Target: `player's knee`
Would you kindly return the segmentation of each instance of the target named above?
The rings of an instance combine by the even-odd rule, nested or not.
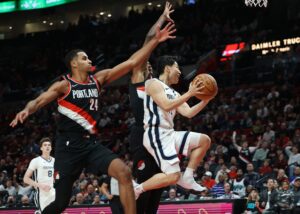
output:
[[[168,185],[174,185],[179,181],[181,174],[180,172],[176,172],[176,173],[169,174],[167,175],[168,179]]]
[[[133,182],[130,180],[132,180],[131,175],[131,171],[129,167],[124,164],[118,172],[117,174],[117,178],[116,178],[119,182],[125,184],[125,183],[129,183]]]
[[[211,140],[209,136],[205,134],[202,134],[201,137],[200,141],[200,145],[208,149],[209,148],[211,144]]]

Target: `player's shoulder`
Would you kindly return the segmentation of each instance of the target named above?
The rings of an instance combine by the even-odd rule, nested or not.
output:
[[[159,84],[160,81],[156,78],[152,78],[145,81],[145,87],[150,87],[148,86],[155,84],[153,85]]]

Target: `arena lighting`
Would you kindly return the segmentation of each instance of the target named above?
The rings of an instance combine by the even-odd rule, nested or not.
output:
[[[161,4],[157,4],[157,7],[161,7]]]
[[[9,26],[9,29],[12,30],[14,28],[11,26]]]
[[[46,24],[48,22],[45,20],[44,19],[43,24]]]
[[[104,12],[100,12],[101,17],[103,14],[104,16]]]
[[[152,2],[148,2],[148,5],[151,6],[152,4]]]
[[[5,2],[0,2],[0,13],[2,13],[11,12],[16,10],[16,2],[14,1],[3,1]]]
[[[62,24],[64,24],[64,21],[62,20],[59,22]]]
[[[110,17],[113,15],[109,14],[106,16]]]
[[[53,24],[53,22],[50,22],[49,25],[52,26]]]
[[[245,42],[240,42],[242,43],[227,44],[225,48],[222,53],[222,57],[229,57],[236,53],[241,52],[239,51],[245,47]]]

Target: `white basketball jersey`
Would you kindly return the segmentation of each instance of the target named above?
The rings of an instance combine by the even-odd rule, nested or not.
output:
[[[238,194],[238,195],[242,197],[245,196],[246,192],[246,188],[244,182],[244,177],[242,180],[238,181],[235,178],[233,181],[233,185],[232,183],[233,188],[233,192]]]
[[[176,109],[174,109],[168,112],[161,109],[147,93],[145,94],[144,103],[144,111],[145,109],[144,116],[144,127],[146,128],[150,126],[156,126],[161,127],[167,129],[173,129],[174,125],[173,121],[176,114]],[[158,81],[162,85],[164,89],[164,93],[165,93],[168,99],[174,99],[179,96],[179,93],[174,90],[161,81],[155,78],[150,79],[152,80],[147,80],[145,83],[145,89],[147,92],[147,83],[149,83],[149,81]]]
[[[54,170],[54,163],[55,159],[52,157],[51,156],[49,160],[44,159],[44,158],[40,156],[31,160],[31,161],[28,168],[34,171],[34,180],[39,183],[43,183],[47,184],[52,187],[53,187],[54,180],[53,176]]]

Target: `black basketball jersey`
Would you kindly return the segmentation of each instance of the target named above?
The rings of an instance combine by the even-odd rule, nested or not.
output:
[[[144,106],[143,101],[145,94],[145,82],[141,82],[133,84],[131,82],[129,85],[129,92],[130,106],[131,108],[136,121],[135,125],[138,126],[143,127],[144,111]]]
[[[84,132],[88,131],[89,133],[94,134],[98,132],[96,125],[99,118],[98,106],[98,102],[100,91],[100,87],[96,79],[91,75],[88,76],[88,80],[85,84],[72,79],[70,75],[63,76],[63,78],[69,82],[69,91],[62,97],[57,100],[58,104],[58,111],[60,115],[57,125],[58,125],[58,131],[63,132]]]

